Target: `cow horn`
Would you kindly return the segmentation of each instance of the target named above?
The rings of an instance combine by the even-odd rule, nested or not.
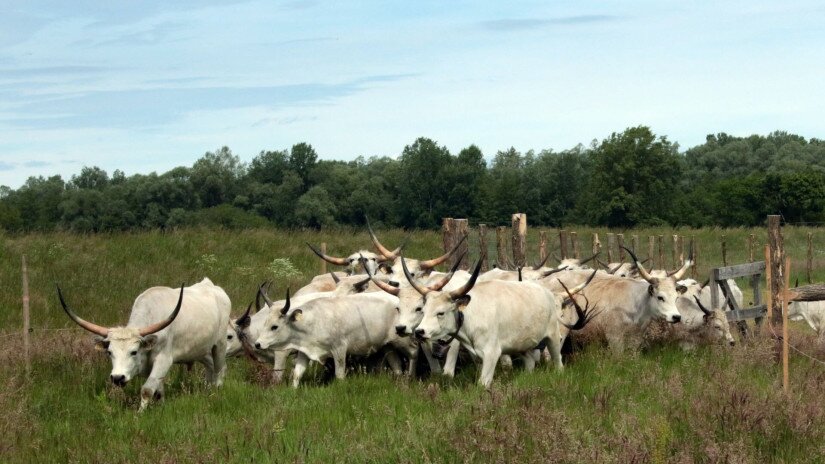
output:
[[[600,251],[590,257],[584,260],[579,261],[579,265],[582,265],[591,261],[597,258],[597,257],[600,253]]]
[[[607,263],[599,259],[597,259],[597,263],[606,269],[608,269],[610,268],[609,263]]]
[[[691,266],[694,258],[693,246],[691,243],[689,250],[689,254],[688,258],[680,269],[675,272],[672,276],[676,281],[681,280],[684,275]]]
[[[404,258],[402,254],[400,257],[404,274],[407,279],[412,287],[422,295],[426,295],[429,291],[429,288],[420,286],[416,283],[407,266]]]
[[[702,283],[700,288],[703,288],[709,284],[710,278],[707,279]]]
[[[369,231],[370,237],[375,247],[384,258],[388,260],[395,260],[399,255],[403,247],[403,245],[399,247],[392,251],[390,251],[379,242],[372,228],[368,217],[366,217],[367,226]]]
[[[67,315],[77,324],[88,331],[104,337],[108,336],[109,329],[84,320],[75,314],[66,304],[59,285],[56,285],[60,302]]]
[[[184,291],[184,284],[181,284],[180,292],[178,301],[175,308],[169,317],[165,320],[161,322],[150,325],[139,329],[139,335],[142,337],[152,334],[164,329],[172,323],[178,315],[180,310],[182,306],[183,295]]]
[[[288,286],[286,293],[285,305],[284,306],[281,310],[281,315],[286,315],[288,312],[290,308],[290,290]]]
[[[565,266],[557,269],[552,269],[543,273],[541,278],[544,278],[556,273],[567,270],[569,266]]]
[[[465,235],[450,251],[440,257],[424,261],[420,261],[419,266],[421,269],[428,270],[433,268],[438,265],[442,264],[444,262],[459,249],[460,245],[467,239]]]
[[[517,269],[518,277],[518,281],[521,282],[523,281],[522,272],[522,267],[518,267]]]
[[[584,289],[587,285],[589,285],[595,276],[597,272],[595,269],[590,275],[586,281],[574,287],[570,292],[574,295],[578,293]]]
[[[332,264],[341,266],[345,266],[349,265],[349,261],[345,258],[334,257],[326,254],[317,249],[310,244],[306,243],[315,254],[320,258]]]
[[[267,281],[259,287],[258,294],[256,297],[256,304],[258,304],[257,301],[258,297],[263,298],[264,302],[269,306],[273,305],[273,301],[268,295],[268,290],[271,284],[271,281]]]
[[[340,279],[334,272],[330,272],[330,274],[333,280],[336,285],[340,283]],[[363,256],[362,257],[363,259]]]
[[[462,260],[466,253],[462,253],[453,266],[449,273],[442,278],[437,282],[427,287],[429,291],[439,291],[453,278],[454,274],[458,269]]]
[[[572,326],[563,322],[561,323],[571,331],[582,329],[597,316],[602,312],[600,311],[590,311],[589,307],[590,303],[588,298],[584,295],[585,303],[585,307],[583,310],[576,300],[571,292],[563,282],[559,280],[560,283],[568,295],[568,298],[574,306],[577,316],[577,320]]]
[[[387,283],[376,278],[370,271],[366,266],[365,268],[368,276],[379,288],[388,293],[394,296],[398,296],[400,292],[400,287],[395,287]]]
[[[550,254],[547,254],[543,260],[537,264],[538,265],[533,266],[533,270],[538,270],[545,265],[548,260],[550,256]]]
[[[694,298],[701,311],[703,312],[705,316],[708,316],[712,314],[712,311],[709,310],[703,306],[698,297],[694,295]]]
[[[235,324],[237,327],[244,328],[248,327],[251,321],[250,314],[253,303],[254,302],[250,302],[246,310],[241,317],[235,320]],[[256,305],[258,301],[258,297],[256,295]]]
[[[454,290],[450,292],[450,296],[452,299],[456,299],[465,295],[473,288],[476,283],[478,277],[480,273],[481,267],[485,257],[485,254],[483,254],[479,257],[479,261],[474,269],[470,279],[465,285],[458,289]]]
[[[607,273],[612,275],[613,274],[619,270],[622,267],[623,263],[619,264],[619,265],[612,269],[609,268],[609,266],[605,266],[607,267]]]
[[[628,252],[633,260],[635,265],[638,270],[641,277],[650,283],[654,283],[655,279],[649,273],[639,261],[634,253],[629,249],[623,246],[621,247]]]

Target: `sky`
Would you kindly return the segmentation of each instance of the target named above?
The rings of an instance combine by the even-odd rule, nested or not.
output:
[[[501,2],[497,1],[378,1],[324,2],[308,0],[268,1],[151,0],[142,2],[5,0],[0,7],[0,184],[18,188],[30,176],[61,174],[66,180],[86,165],[133,173],[163,172],[179,165],[189,166],[205,152],[228,146],[247,163],[262,150],[286,149],[299,142],[312,143],[321,158],[349,160],[359,156],[396,156],[419,136],[432,138],[455,153],[474,143],[490,158],[499,150],[564,150],[642,124],[686,148],[703,143],[707,134],[721,132],[744,136],[782,130],[825,139],[825,5],[814,1],[761,2],[580,1]]]

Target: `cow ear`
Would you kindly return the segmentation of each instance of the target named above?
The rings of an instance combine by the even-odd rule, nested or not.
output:
[[[655,289],[653,284],[649,284],[648,289],[648,293],[651,297],[652,296],[655,294]]]
[[[681,294],[683,294],[687,291],[687,287],[684,285],[678,285],[676,288],[677,292]]]
[[[470,303],[471,299],[471,295],[465,295],[458,297],[453,300],[456,304],[459,310],[462,310],[464,306],[466,306]]]
[[[291,312],[290,319],[291,323],[292,322],[302,321],[303,313],[301,309],[295,309],[295,310]]]
[[[109,346],[109,341],[102,337],[97,336],[99,337],[95,337],[94,341],[95,349],[102,352],[107,351]]]
[[[141,338],[140,345],[141,349],[149,351],[149,350],[153,349],[156,344],[158,339],[157,335],[148,335]]]

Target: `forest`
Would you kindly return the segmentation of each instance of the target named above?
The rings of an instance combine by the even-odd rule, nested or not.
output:
[[[825,221],[825,141],[777,131],[765,136],[736,137],[723,133],[708,136],[703,144],[684,150],[644,125],[617,132],[604,139],[561,151],[548,150],[520,152],[511,147],[488,158],[473,144],[454,154],[434,140],[422,136],[403,148],[400,155],[356,159],[352,161],[321,160],[311,144],[299,143],[286,150],[262,151],[246,164],[226,146],[205,154],[190,166],[181,166],[161,174],[127,174],[117,169],[110,174],[97,167],[86,167],[68,180],[59,175],[29,178],[19,189],[0,186],[0,228],[8,232],[65,230],[84,233],[197,226],[311,228],[363,225],[366,217],[385,227],[436,228],[442,217],[465,217],[475,223],[504,224],[513,212],[526,212],[532,225],[556,226],[581,225],[626,228],[637,226],[754,226],[762,223],[766,214],[781,214],[787,223],[817,223]]]

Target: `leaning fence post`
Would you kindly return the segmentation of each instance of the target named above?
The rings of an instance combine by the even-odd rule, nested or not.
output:
[[[807,281],[810,285],[812,282],[812,269],[813,253],[812,236],[812,232],[807,232],[807,254],[806,273]]]
[[[512,215],[511,225],[512,227],[512,250],[515,267],[523,267],[526,262],[526,247],[527,219],[525,213],[516,213]]]
[[[507,251],[506,226],[500,226],[496,228],[497,252],[497,266],[502,269],[509,269]]]
[[[22,287],[23,293],[22,297],[23,309],[23,338],[25,365],[27,379],[31,373],[30,344],[30,315],[29,300],[30,302],[28,279],[27,264],[25,254],[22,257]]]
[[[624,235],[622,234],[617,234],[616,236],[617,244],[618,258],[620,262],[624,262],[625,258],[624,243]]]
[[[754,260],[755,237],[755,235],[753,234],[749,234],[748,239],[749,261],[749,262],[753,262]]]
[[[677,234],[672,234],[672,265],[674,269],[678,267],[678,256],[679,238]]]
[[[486,272],[489,268],[488,264],[487,249],[487,242],[486,238],[487,234],[487,228],[486,224],[479,224],[479,257],[482,261],[482,271]]]
[[[580,259],[580,252],[577,234],[578,233],[574,231],[570,231],[569,234],[572,247],[573,258],[578,259]]]

